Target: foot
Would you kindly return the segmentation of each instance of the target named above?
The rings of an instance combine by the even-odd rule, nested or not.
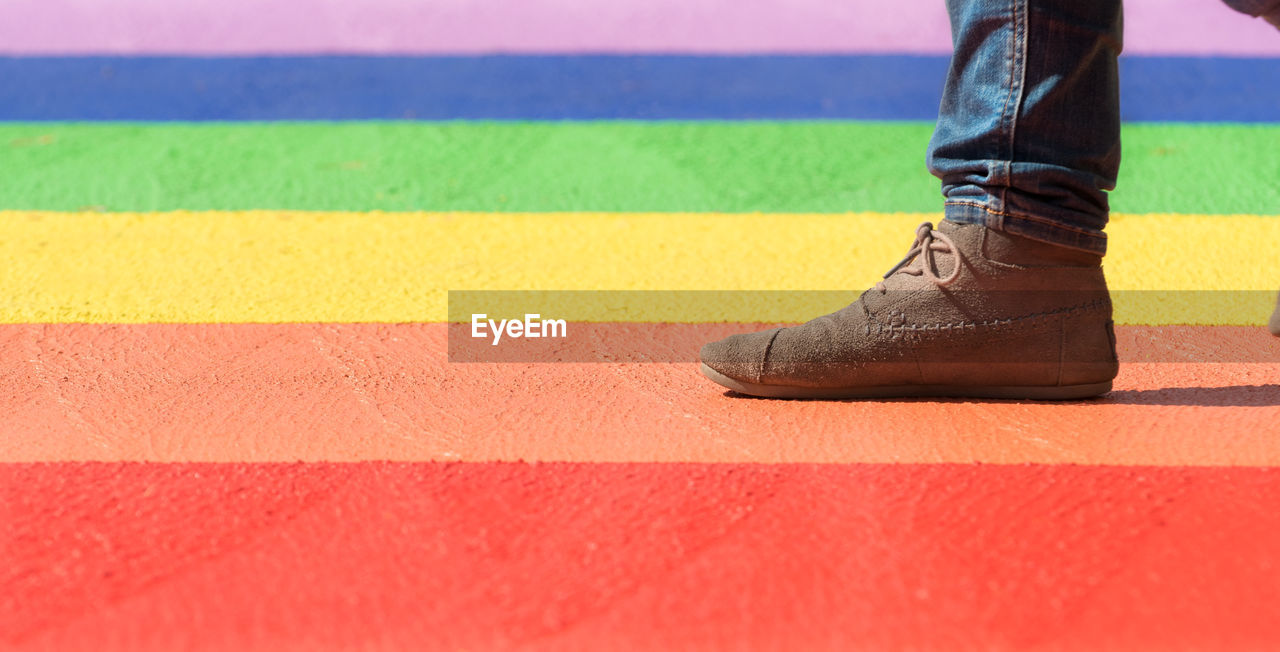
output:
[[[1107,393],[1117,372],[1111,303],[1098,256],[974,226],[943,221],[936,230],[928,222],[920,226],[907,257],[854,303],[836,312],[794,327],[737,335],[703,346],[701,371],[712,380],[741,394],[782,398],[849,398],[938,396],[1047,399],[1078,399]]]

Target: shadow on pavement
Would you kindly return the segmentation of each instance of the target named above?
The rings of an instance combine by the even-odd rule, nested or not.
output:
[[[1262,385],[1239,385],[1208,387],[1181,387],[1139,390],[1115,390],[1095,401],[1101,403],[1112,403],[1146,405],[1224,406],[1280,406],[1280,384],[1264,384]]]
[[[1135,405],[1222,406],[1258,407],[1265,406],[1280,406],[1280,384],[1263,384],[1204,387],[1177,387],[1158,389],[1130,390],[1116,390],[1095,399],[1068,401],[1029,401],[1004,399],[958,398],[847,399],[831,399],[832,402],[856,402],[863,401],[899,403],[903,402],[988,403],[998,404],[1041,403],[1048,405],[1106,405],[1110,404]],[[722,394],[729,398],[766,401],[811,400],[824,400],[820,399],[777,399],[749,396],[729,390]]]

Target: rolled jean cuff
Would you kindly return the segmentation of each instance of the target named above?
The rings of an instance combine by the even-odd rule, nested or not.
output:
[[[1050,219],[999,212],[977,202],[960,200],[945,202],[944,218],[953,222],[967,224],[980,224],[989,228],[1043,242],[1105,256],[1107,245],[1107,236],[1101,232],[1084,231],[1077,227],[1057,222]]]

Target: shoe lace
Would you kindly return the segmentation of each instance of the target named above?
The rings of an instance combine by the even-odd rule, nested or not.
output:
[[[939,286],[944,287],[954,282],[960,273],[962,256],[952,240],[944,233],[934,230],[932,223],[926,222],[917,227],[915,240],[907,255],[883,276],[884,280],[899,272],[911,275],[924,275]],[[946,277],[940,277],[934,270],[936,263],[935,252],[949,253],[956,257],[954,268]],[[878,281],[875,287],[883,295],[887,290],[883,281]],[[922,263],[919,267],[907,267],[918,256]]]

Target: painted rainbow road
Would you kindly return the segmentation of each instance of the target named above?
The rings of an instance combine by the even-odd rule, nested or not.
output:
[[[1280,275],[1280,32],[1207,1],[1131,0],[1126,3],[1124,166],[1114,201],[1106,272],[1116,293],[1121,376],[1101,400],[1049,404],[1011,401],[765,401],[728,394],[699,376],[691,358],[700,341],[815,315],[833,297],[868,286],[901,254],[916,223],[939,219],[939,191],[922,164],[950,41],[941,4],[915,0],[886,13],[874,3],[765,0],[446,2],[301,0],[193,2],[9,0],[0,9],[0,423],[0,650],[629,649],[1275,649],[1280,640],[1280,341],[1263,331]],[[538,353],[490,364],[452,361],[450,304],[464,292],[583,292],[570,317],[589,343],[571,363]],[[600,355],[599,343],[648,355],[650,362]],[[707,299],[671,309],[670,294]]]

